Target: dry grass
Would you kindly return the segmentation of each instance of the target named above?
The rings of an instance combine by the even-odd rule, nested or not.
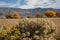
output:
[[[0,19],[0,25],[6,26],[8,28],[12,28],[14,26],[18,25],[20,21],[21,22],[25,20],[26,19]],[[51,18],[50,20],[54,22],[57,26],[57,35],[60,36],[60,19],[58,18],[53,19],[55,18]],[[35,19],[28,19],[31,20],[37,20],[37,18]]]
[[[19,19],[0,19],[0,25],[5,26],[7,28],[12,28],[10,27],[15,26],[19,23]]]

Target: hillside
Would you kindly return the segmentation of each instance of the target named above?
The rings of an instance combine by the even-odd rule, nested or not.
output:
[[[52,10],[56,12],[60,12],[60,9],[47,8],[40,8],[30,9],[26,9],[14,8],[6,8],[0,7],[0,17],[2,17],[6,14],[9,13],[13,13],[18,12],[22,17],[26,17],[28,15],[32,15],[33,16],[37,14],[38,13],[40,13],[45,16],[44,13],[46,10]]]

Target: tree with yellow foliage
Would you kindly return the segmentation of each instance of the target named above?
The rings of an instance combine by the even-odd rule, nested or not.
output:
[[[56,12],[55,12],[51,10],[47,10],[46,12],[45,10],[45,15],[50,18],[52,17],[56,17]]]
[[[9,13],[11,14],[7,14],[4,16],[8,19],[19,19],[20,17],[21,16],[17,13]]]

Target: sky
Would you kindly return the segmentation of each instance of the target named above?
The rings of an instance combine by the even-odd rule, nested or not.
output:
[[[27,9],[38,8],[38,7],[43,8],[51,8],[60,9],[60,0],[0,0],[0,7],[5,7],[18,8]]]

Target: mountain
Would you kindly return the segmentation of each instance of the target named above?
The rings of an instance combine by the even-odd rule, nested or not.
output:
[[[6,8],[0,7],[0,17],[6,15],[4,14],[11,13],[18,12],[21,16],[26,17],[28,15],[32,15],[33,16],[37,14],[38,13],[40,13],[45,16],[44,13],[46,10],[52,10],[56,12],[60,12],[60,9],[47,8],[40,8],[30,9],[26,9],[14,8]]]

